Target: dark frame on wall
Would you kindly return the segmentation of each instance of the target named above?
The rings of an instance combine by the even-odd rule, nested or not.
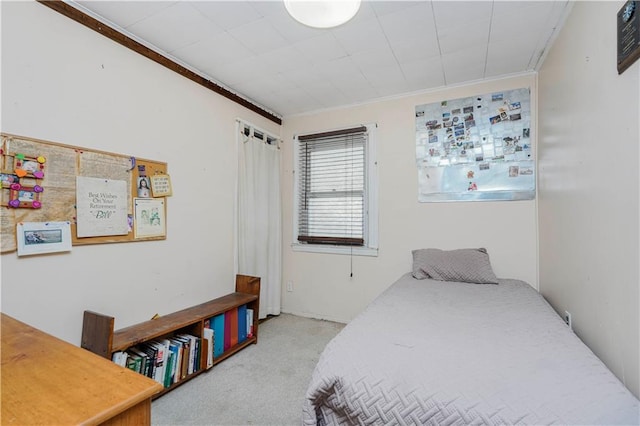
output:
[[[621,74],[640,58],[640,19],[638,19],[638,5],[636,0],[628,0],[617,13],[617,64],[618,74]]]

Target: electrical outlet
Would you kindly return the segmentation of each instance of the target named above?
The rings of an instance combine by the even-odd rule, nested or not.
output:
[[[568,327],[572,330],[572,322],[571,313],[567,311],[565,311],[564,320]]]
[[[293,283],[290,279],[288,282],[287,280],[287,290],[288,292],[292,292],[293,290]]]

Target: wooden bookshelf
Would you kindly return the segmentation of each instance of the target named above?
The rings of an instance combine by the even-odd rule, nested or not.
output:
[[[5,314],[1,314],[1,338],[2,342],[1,367],[2,384],[1,389],[1,424],[6,425],[69,425],[73,424],[94,425],[150,425],[151,396],[162,390],[162,386],[153,380],[117,366],[113,363],[25,324]]]
[[[85,311],[84,316],[81,346],[86,349],[110,360],[114,352],[124,351],[139,344],[157,339],[167,338],[182,333],[187,333],[203,339],[205,321],[210,320],[216,316],[244,305],[249,309],[253,309],[253,335],[245,340],[230,347],[221,354],[213,359],[213,366],[251,344],[256,344],[258,340],[258,326],[260,283],[260,278],[244,275],[236,275],[236,292],[191,307],[124,328],[114,331],[114,318],[106,315],[90,311]],[[203,372],[208,370],[205,356],[201,356],[197,370],[183,379],[165,388],[154,397],[160,396]]]

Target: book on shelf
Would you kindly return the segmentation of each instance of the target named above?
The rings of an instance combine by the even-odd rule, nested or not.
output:
[[[179,336],[189,340],[189,348],[187,364],[187,375],[193,374],[197,370],[195,365],[197,346],[197,340],[195,336],[188,334],[180,334]]]
[[[135,346],[128,349],[127,350],[128,353],[140,357],[141,361],[140,369],[138,371],[139,373],[144,375],[147,376],[149,371],[148,358],[147,354],[136,347]]]
[[[155,371],[157,366],[157,352],[158,352],[157,348],[150,344],[150,342],[144,342],[138,345],[138,349],[146,353],[148,358],[148,365],[149,367],[146,376],[153,379],[155,375]]]
[[[178,346],[170,337],[168,347],[170,359],[170,372],[168,380],[169,380],[169,385],[175,383],[175,379],[177,368],[177,364],[179,360],[179,351]]]
[[[136,366],[135,364],[135,360],[131,357],[127,355],[124,356],[126,356],[126,360],[125,367],[133,371],[135,371]]]
[[[224,324],[225,318],[224,314],[220,314],[213,317],[214,341],[214,358],[218,357],[222,355],[224,351]]]
[[[164,346],[160,341],[153,340],[147,343],[151,345],[156,349],[155,370],[152,378],[159,383],[164,384],[164,378],[166,355],[166,350]]]
[[[138,355],[134,353],[129,350],[126,351],[127,357],[127,368],[128,368],[135,372],[140,373],[142,366],[142,358]]]
[[[226,311],[224,314],[224,334],[223,345],[224,351],[227,351],[231,346],[231,311]]]
[[[241,343],[245,341],[247,337],[247,316],[246,312],[247,308],[245,304],[238,307],[238,342]]]
[[[254,329],[253,328],[254,326],[253,321],[254,315],[254,311],[253,309],[247,308],[247,338],[252,338],[254,333]]]
[[[173,383],[173,374],[172,374],[174,366],[175,360],[175,353],[169,350],[167,352],[168,354],[165,369],[164,377],[163,382],[163,386],[166,388],[170,387]]]
[[[172,367],[172,383],[176,383],[182,379],[182,366],[183,346],[183,342],[171,336],[170,341],[170,351],[174,353],[174,361]]]
[[[122,351],[117,351],[112,354],[112,361],[118,365],[125,367],[127,366],[127,356],[126,352]]]
[[[239,340],[238,339],[238,312],[237,308],[233,308],[228,311],[230,313],[229,318],[230,316],[230,347],[233,347],[237,345]]]
[[[209,368],[213,366],[213,358],[214,336],[214,330],[210,328],[205,327],[203,330],[203,338],[206,342],[206,368]]]
[[[182,346],[180,365],[176,367],[180,369],[180,380],[186,378],[188,374],[188,370],[190,350],[191,340],[181,335],[178,335],[173,337],[175,341],[180,343]]]
[[[194,362],[194,372],[198,371],[201,369],[201,365],[202,343],[202,339],[197,337],[195,337],[196,341],[195,339],[196,348]]]
[[[200,369],[199,359],[200,355],[200,340],[199,338],[195,336],[191,336],[192,339],[193,351],[191,362],[192,362],[192,370],[191,372],[192,374],[196,372]]]

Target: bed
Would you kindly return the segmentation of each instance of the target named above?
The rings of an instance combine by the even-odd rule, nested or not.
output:
[[[523,281],[495,278],[485,249],[464,249],[446,252],[432,248],[413,251],[414,263],[413,271],[402,276],[376,299],[326,346],[312,375],[303,406],[303,425],[345,424],[387,425],[424,424],[442,425],[519,424],[533,425],[640,424],[640,403],[569,328],[539,293]]]

